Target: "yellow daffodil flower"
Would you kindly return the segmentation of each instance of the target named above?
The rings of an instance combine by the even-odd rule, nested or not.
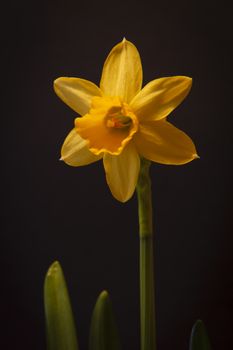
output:
[[[61,77],[54,81],[54,89],[58,96],[70,107],[82,117],[76,117],[74,127],[65,139],[61,152],[61,159],[71,166],[81,166],[89,164],[103,158],[103,164],[105,169],[107,182],[114,197],[124,203],[133,195],[137,182],[140,165],[140,156],[157,163],[178,165],[187,163],[198,157],[192,140],[183,132],[175,127],[167,121],[167,117],[183,100],[189,92],[192,84],[192,79],[185,76],[177,76],[155,79],[142,88],[142,69],[140,56],[135,46],[128,40],[124,39],[112,49],[105,62],[99,87],[90,81],[78,78]]]

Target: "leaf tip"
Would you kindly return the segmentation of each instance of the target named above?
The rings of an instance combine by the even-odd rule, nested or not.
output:
[[[103,290],[100,294],[100,296],[98,296],[102,299],[106,299],[109,298],[109,294],[107,290]]]
[[[47,272],[46,276],[49,277],[53,275],[59,271],[61,271],[61,267],[59,262],[58,261],[54,261],[50,266]]]

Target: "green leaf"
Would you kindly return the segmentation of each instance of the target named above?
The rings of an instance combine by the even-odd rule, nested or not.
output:
[[[103,291],[99,296],[96,303],[93,311],[90,330],[89,341],[89,350],[117,350],[121,349],[119,337],[113,313],[111,302],[107,291]]]
[[[50,267],[47,273],[45,278],[44,289],[44,298],[45,312],[46,322],[47,342],[47,346],[48,350],[78,350],[78,345],[75,328],[72,311],[67,288],[62,269],[59,262],[54,262]]]
[[[190,340],[190,350],[211,350],[211,348],[210,344],[206,330],[204,323],[200,320],[197,320],[192,329]]]

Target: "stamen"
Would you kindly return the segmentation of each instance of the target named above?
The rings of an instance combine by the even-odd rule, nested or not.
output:
[[[117,115],[119,116],[113,116],[108,119],[106,125],[108,126],[106,127],[119,128],[124,128],[130,126],[132,122],[132,119],[130,117],[126,116],[122,116]]]

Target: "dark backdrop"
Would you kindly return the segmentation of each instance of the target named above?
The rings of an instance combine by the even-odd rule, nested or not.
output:
[[[75,113],[62,103],[53,92],[52,83],[58,76],[77,76],[99,83],[103,62],[111,48],[125,37],[136,45],[141,54],[144,70],[144,83],[158,77],[173,75],[187,75],[194,78],[191,94],[169,119],[193,138],[201,158],[184,166],[176,167],[153,164],[151,170],[155,219],[155,250],[158,350],[187,350],[189,336],[193,323],[199,318],[204,320],[214,349],[232,349],[233,302],[232,269],[233,256],[232,249],[232,101],[230,97],[232,82],[232,66],[230,56],[232,26],[230,8],[213,1],[127,2],[118,1],[110,3],[56,0],[44,2],[9,2],[1,21],[3,38],[2,63],[1,148],[1,203],[2,232],[1,237],[1,317],[2,325],[1,349],[45,349],[43,302],[43,281],[46,270],[55,259],[59,260],[64,270],[71,295],[78,330],[80,349],[86,349],[91,312],[98,294],[105,288],[110,292],[122,339],[124,349],[139,349],[138,241],[137,204],[135,196],[125,204],[118,203],[111,195],[106,183],[101,162],[80,168],[72,168],[58,161],[63,140],[73,125]]]

